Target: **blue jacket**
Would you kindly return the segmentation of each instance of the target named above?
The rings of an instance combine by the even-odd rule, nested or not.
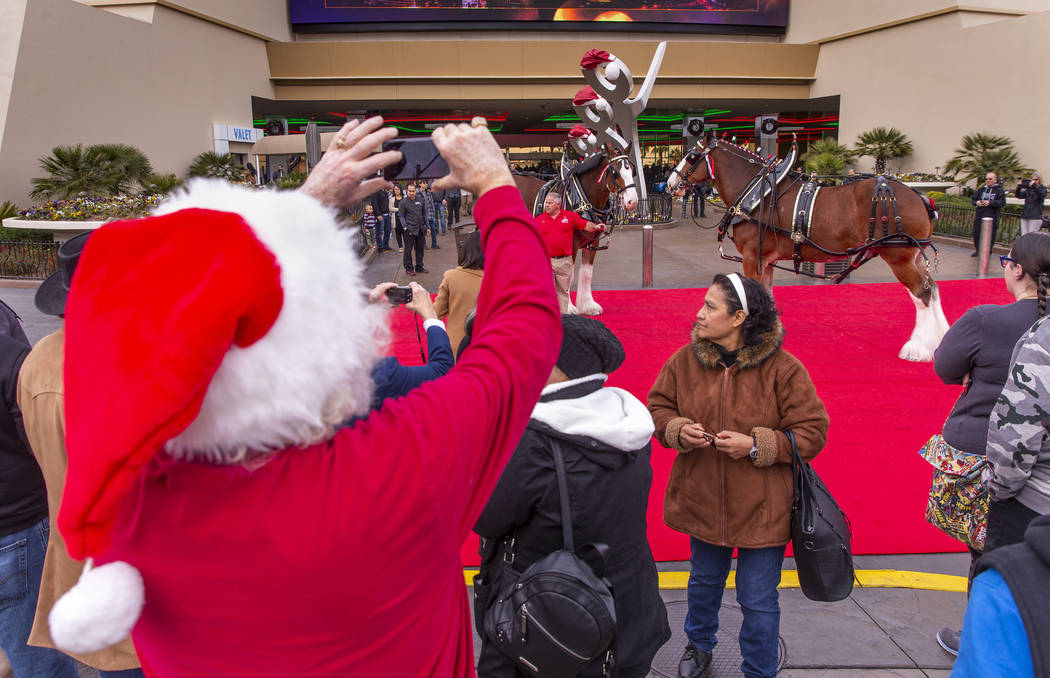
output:
[[[428,359],[426,365],[414,366],[403,366],[393,357],[386,357],[376,364],[372,372],[375,388],[372,405],[372,409],[378,409],[387,398],[396,398],[406,394],[424,382],[435,379],[447,373],[453,365],[453,355],[448,335],[443,324],[436,321],[426,329],[427,339]]]
[[[985,678],[993,676],[1008,676],[1012,678],[1032,678],[1034,674],[1033,660],[1027,634],[1018,609],[1010,589],[998,571],[989,568],[974,579],[964,619],[959,655],[954,663],[950,678]]]

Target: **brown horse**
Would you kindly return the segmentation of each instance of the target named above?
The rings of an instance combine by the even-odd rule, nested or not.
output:
[[[597,222],[604,222],[609,219],[615,206],[610,199],[611,195],[618,195],[622,206],[629,212],[637,207],[637,191],[633,183],[633,170],[626,156],[616,156],[611,159],[603,153],[577,165],[581,170],[576,175],[590,209],[562,185],[556,187],[563,195],[563,208],[581,212],[585,219]],[[604,233],[578,230],[573,233],[573,260],[574,264],[579,253],[581,262],[575,304],[570,300],[568,314],[600,315],[604,309],[593,299],[592,286],[594,262],[600,238]],[[542,212],[542,204],[536,205],[537,196],[547,181],[530,175],[514,174],[514,180],[527,206],[533,210],[534,217]],[[570,165],[564,155],[562,161],[562,182],[567,179]]]
[[[890,180],[896,205],[883,193],[878,201],[874,201],[877,180],[873,178],[844,185],[820,188],[810,209],[808,234],[795,234],[801,245],[801,261],[823,262],[853,257],[850,270],[878,255],[889,265],[897,279],[908,289],[916,308],[916,324],[911,336],[900,351],[899,357],[913,361],[930,361],[948,326],[941,307],[938,289],[925,264],[924,250],[932,233],[932,221],[922,198],[903,184]],[[731,238],[742,257],[744,274],[771,287],[774,262],[794,259],[796,251],[793,231],[796,198],[803,187],[803,181],[785,180],[751,211],[737,213],[746,220],[734,224]],[[727,205],[736,206],[752,180],[768,167],[761,157],[725,140],[714,140],[705,147],[702,140],[686,155],[668,180],[668,191],[674,190],[682,179],[693,185],[712,179],[719,195]],[[870,228],[874,204],[877,208],[874,232]],[[899,216],[900,232],[894,216]]]

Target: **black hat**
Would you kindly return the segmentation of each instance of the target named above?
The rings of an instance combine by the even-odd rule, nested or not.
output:
[[[574,379],[597,373],[610,373],[616,369],[624,362],[625,352],[622,343],[601,321],[590,317],[578,315],[562,315],[563,336],[561,349],[556,366],[570,379]]]
[[[57,253],[59,269],[45,280],[37,290],[35,297],[35,305],[42,312],[49,315],[64,315],[66,302],[75,268],[91,231],[74,237],[61,244]]]

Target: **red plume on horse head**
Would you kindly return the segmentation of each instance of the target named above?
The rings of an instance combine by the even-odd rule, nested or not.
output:
[[[615,58],[611,54],[603,50],[591,49],[586,52],[580,63],[582,69],[591,70],[604,63],[611,63]]]
[[[592,87],[588,85],[577,92],[572,101],[573,105],[580,106],[590,104],[600,99],[600,96],[596,93]]]

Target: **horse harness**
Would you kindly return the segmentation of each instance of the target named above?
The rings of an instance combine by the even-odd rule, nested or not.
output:
[[[608,223],[615,209],[615,202],[610,199],[606,208],[600,209],[590,203],[580,179],[582,175],[595,169],[607,156],[603,151],[587,157],[576,163],[571,163],[564,152],[560,164],[559,179],[553,179],[543,186],[537,196],[533,214],[537,214],[537,207],[541,208],[546,195],[558,185],[564,186],[562,197],[562,209],[568,208],[589,221],[596,223],[606,223],[607,230],[587,243],[586,249],[596,251],[608,249],[608,244],[615,226]],[[621,154],[607,159],[607,163],[598,178],[598,182],[604,182],[607,173],[615,164],[626,163],[628,167],[632,167],[628,156]],[[610,195],[617,195],[622,191],[636,186],[632,183],[617,190],[610,189]],[[604,239],[606,244],[598,245]]]

